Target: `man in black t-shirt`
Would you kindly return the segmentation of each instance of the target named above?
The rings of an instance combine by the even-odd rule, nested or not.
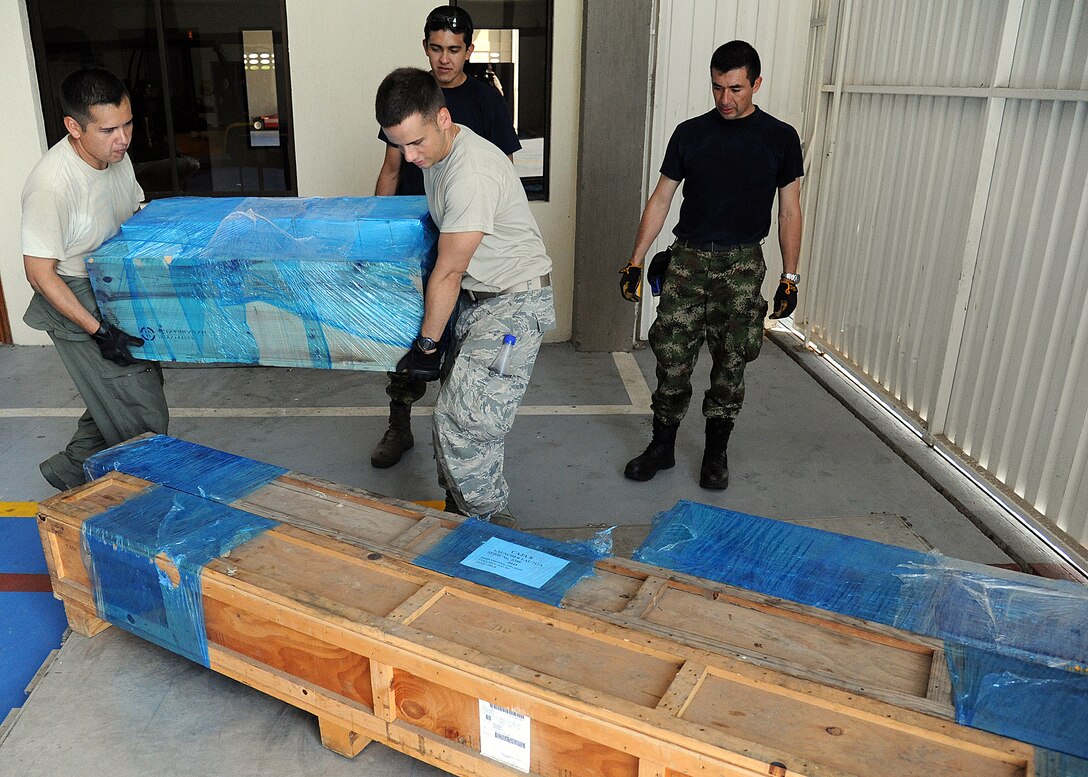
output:
[[[623,297],[638,302],[642,267],[647,251],[661,230],[680,182],[684,182],[683,198],[655,322],[648,339],[656,357],[658,386],[652,397],[653,437],[645,452],[627,463],[624,475],[642,482],[673,466],[676,431],[687,410],[692,392],[690,377],[705,338],[712,356],[711,384],[701,405],[706,420],[706,444],[700,472],[700,486],[721,491],[728,486],[727,443],[744,397],[743,368],[760,353],[767,305],[760,292],[766,269],[760,243],[770,232],[772,203],[777,192],[779,202],[778,236],[784,267],[770,318],[790,316],[796,305],[801,234],[800,185],[804,162],[796,130],[757,108],[751,100],[762,84],[758,54],[750,44],[735,40],[716,49],[711,60],[711,80],[715,109],[679,124],[670,139],[660,171],[661,176],[643,212],[632,255],[620,274]]]
[[[496,145],[512,160],[514,153],[521,148],[505,99],[497,89],[467,75],[463,69],[472,51],[473,21],[464,9],[448,5],[436,7],[428,16],[424,28],[423,46],[431,65],[431,71],[442,89],[446,105],[454,122],[469,127],[477,134]],[[371,460],[373,467],[384,468],[394,466],[414,443],[410,425],[411,406],[426,392],[426,382],[409,379],[401,374],[389,373],[390,420],[388,429],[373,451]],[[406,164],[397,145],[390,144],[383,130],[377,136],[387,144],[385,158],[375,186],[375,195],[424,195],[422,171],[413,164]]]

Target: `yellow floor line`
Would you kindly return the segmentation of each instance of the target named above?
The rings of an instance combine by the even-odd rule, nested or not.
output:
[[[414,503],[419,505],[425,507],[441,511],[444,509],[445,503],[445,499],[441,500],[415,500]]]
[[[11,517],[33,517],[37,514],[38,502],[0,502],[0,518]]]

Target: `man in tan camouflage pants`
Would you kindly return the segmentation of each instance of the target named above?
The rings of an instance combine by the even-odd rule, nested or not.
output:
[[[680,183],[684,182],[683,202],[661,290],[661,303],[648,340],[657,359],[658,386],[652,397],[653,437],[645,452],[626,463],[624,475],[641,482],[674,465],[675,434],[691,400],[691,374],[705,339],[712,357],[711,383],[701,407],[706,418],[706,442],[700,472],[700,486],[721,491],[728,486],[727,443],[744,397],[743,368],[759,354],[767,305],[759,292],[766,270],[760,244],[770,231],[770,209],[777,192],[779,203],[778,235],[785,268],[774,301],[773,319],[790,315],[796,304],[801,233],[800,184],[804,164],[796,130],[757,108],[751,100],[761,84],[759,56],[752,46],[740,40],[719,46],[711,60],[711,82],[715,108],[677,126],[668,144],[658,183],[643,212],[632,256],[621,272],[621,291],[628,300],[638,301],[642,266],[648,249],[659,234]]]
[[[414,379],[437,380],[441,371],[447,372],[433,412],[434,437],[440,484],[447,488],[446,509],[508,525],[514,524],[508,510],[509,492],[503,473],[504,443],[526,389],[545,332],[556,327],[550,276],[551,264],[522,186],[508,158],[494,145],[464,126],[453,122],[436,81],[428,72],[404,67],[389,74],[380,85],[376,100],[376,116],[390,142],[399,148],[406,162],[422,168],[430,213],[439,231],[438,256],[425,290],[425,311],[418,338],[397,366],[397,372]],[[465,308],[457,318],[454,340],[442,365],[443,334],[458,303]],[[490,369],[506,334],[516,338],[506,369]]]

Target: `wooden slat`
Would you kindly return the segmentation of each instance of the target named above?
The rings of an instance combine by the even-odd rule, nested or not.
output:
[[[658,577],[649,577],[643,583],[635,597],[631,599],[623,611],[623,615],[640,620],[645,617],[649,610],[655,606],[658,600],[668,589],[668,580]]]
[[[664,712],[678,717],[682,716],[702,683],[707,674],[707,666],[689,661],[684,664],[676,675],[672,683],[657,705],[657,709]]]

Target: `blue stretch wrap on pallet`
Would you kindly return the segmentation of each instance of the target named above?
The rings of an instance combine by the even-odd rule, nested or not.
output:
[[[82,536],[99,617],[119,627],[203,665],[209,666],[207,639],[203,611],[201,573],[205,564],[274,526],[276,522],[199,497],[156,486],[84,522]],[[161,555],[174,564],[180,574],[176,584],[155,562]]]
[[[1088,650],[1088,589],[1070,582],[1048,580],[949,558],[680,500],[672,509],[658,515],[648,538],[633,556],[636,560],[946,640],[958,722],[1082,757],[1088,753]]]
[[[285,469],[164,435],[156,435],[151,437],[122,443],[90,457],[83,465],[88,481],[100,477],[111,471],[117,471],[198,496],[227,504],[245,496],[287,472]]]
[[[567,591],[585,577],[593,575],[594,562],[611,554],[611,529],[600,532],[591,540],[578,542],[563,542],[550,540],[476,519],[467,519],[432,548],[412,561],[417,566],[559,607]],[[499,574],[471,565],[472,558],[492,547],[497,549],[491,558],[497,565],[508,565],[509,570]],[[537,581],[521,582],[530,570],[541,566],[558,568],[546,581],[538,585]]]
[[[437,234],[423,197],[332,198],[170,198],[151,202],[87,259],[87,270],[104,319],[145,340],[133,355],[161,361],[253,364],[390,371],[418,333],[423,311],[423,287],[434,262]]]

